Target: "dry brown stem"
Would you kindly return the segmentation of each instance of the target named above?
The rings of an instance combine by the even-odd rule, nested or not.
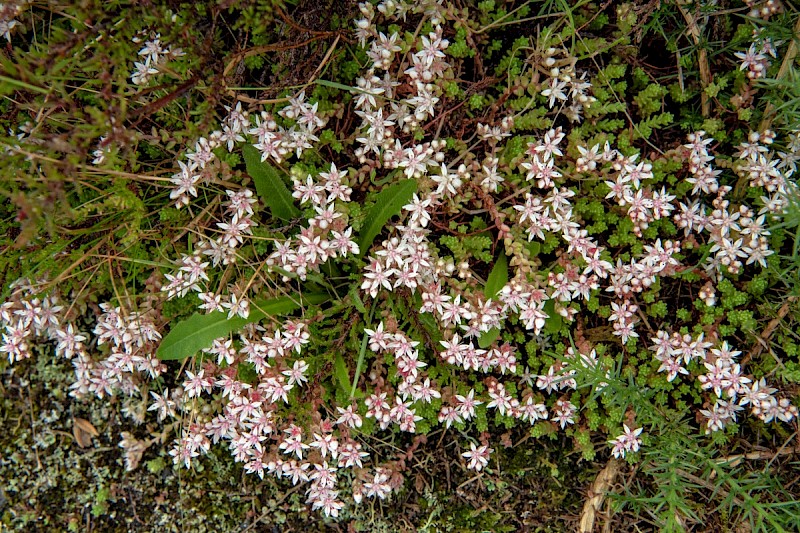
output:
[[[322,38],[322,36],[318,36],[296,43],[286,43],[284,42],[254,47],[235,54],[223,70],[223,80],[226,80],[231,71],[242,61],[246,58],[268,52],[280,51],[303,47]],[[341,38],[340,34],[335,34],[335,32],[328,32],[337,35],[323,59],[317,67],[308,81],[299,90],[303,90],[314,82],[319,74],[330,59]],[[232,89],[227,89],[228,94],[243,102],[260,105],[285,102],[289,98],[263,99],[258,99],[239,94]]]
[[[701,44],[701,30],[694,15],[687,10],[683,5],[677,5],[687,23],[688,27],[688,32],[698,49],[698,64],[701,80],[701,111],[703,117],[708,118],[711,112],[711,101],[705,90],[712,82],[712,75],[710,69],[707,50]]]
[[[797,300],[797,296],[789,296],[784,304],[780,308],[775,318],[772,319],[767,325],[758,338],[758,342],[741,361],[740,364],[744,365],[754,357],[756,357],[762,353],[764,348],[769,346],[768,342],[771,336],[780,323],[787,314],[791,308],[793,303]]]
[[[588,498],[583,507],[580,518],[578,533],[590,533],[594,530],[594,526],[596,515],[600,510],[605,500],[606,495],[615,481],[620,469],[620,460],[612,458],[602,470],[598,474],[588,492]]]
[[[767,460],[771,460],[779,456],[800,453],[800,446],[794,446],[792,447],[785,447],[774,451],[770,450],[761,450],[743,454],[730,455],[716,460],[716,464],[725,464],[732,467],[738,466],[740,464],[744,461]]]

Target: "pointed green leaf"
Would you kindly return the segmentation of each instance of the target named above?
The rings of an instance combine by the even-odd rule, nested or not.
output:
[[[360,256],[364,255],[384,226],[392,216],[399,214],[403,206],[410,201],[417,188],[417,180],[407,179],[382,189],[376,197],[375,203],[369,210],[363,225],[359,242]]]
[[[439,324],[431,313],[416,313],[416,319],[430,338],[434,345],[438,346],[443,337],[439,327]],[[416,309],[420,309],[423,304],[420,293],[416,292],[412,297],[413,307]]]
[[[357,390],[357,386],[364,362],[366,353],[366,349],[368,340],[368,335],[365,331],[363,336],[359,354],[353,379],[350,394],[351,399],[356,396]],[[372,306],[371,310],[374,310],[375,306]]]
[[[276,168],[266,162],[262,162],[260,153],[253,145],[245,145],[243,151],[247,172],[252,178],[259,196],[270,209],[273,216],[283,220],[289,220],[298,216],[299,211],[293,203],[293,197]]]
[[[486,283],[484,290],[484,294],[486,298],[494,298],[502,289],[508,281],[508,261],[506,255],[501,251],[500,255],[497,260],[488,277]]]
[[[193,355],[203,349],[210,347],[215,339],[226,336],[233,332],[237,331],[249,323],[257,321],[267,316],[275,316],[288,313],[305,305],[311,305],[323,303],[329,299],[328,294],[310,294],[301,296],[297,295],[292,296],[258,300],[251,303],[251,310],[247,319],[236,317],[229,319],[226,314],[219,312],[202,315],[196,313],[189,318],[178,323],[162,340],[156,353],[158,358],[164,360],[179,360]]]
[[[365,306],[358,293],[358,284],[353,284],[350,289],[348,293],[354,305],[359,312],[365,315],[367,311]]]

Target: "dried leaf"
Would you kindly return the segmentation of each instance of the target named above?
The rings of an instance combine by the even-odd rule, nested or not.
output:
[[[95,427],[87,420],[82,418],[73,418],[73,435],[77,444],[82,448],[91,447],[92,437],[100,436]]]
[[[121,432],[122,441],[118,445],[125,450],[125,462],[127,471],[132,471],[137,468],[142,458],[143,454],[149,447],[153,441],[145,441],[136,439],[130,432]]]
[[[422,494],[426,487],[425,486],[424,478],[421,474],[417,474],[415,477],[415,488],[416,492]]]

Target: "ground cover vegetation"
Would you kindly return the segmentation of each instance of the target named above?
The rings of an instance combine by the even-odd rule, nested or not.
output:
[[[369,2],[233,0],[219,3],[87,2],[12,1],[0,4],[0,159],[2,418],[0,445],[0,524],[25,531],[240,531],[318,529],[357,531],[797,531],[800,527],[798,452],[800,209],[794,174],[800,157],[800,88],[796,71],[800,15],[789,1],[658,2],[387,0]]]

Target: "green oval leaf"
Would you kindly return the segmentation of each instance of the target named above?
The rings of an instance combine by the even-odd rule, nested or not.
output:
[[[189,318],[178,323],[163,339],[156,352],[158,358],[164,360],[180,360],[195,354],[201,350],[210,347],[215,339],[226,336],[233,332],[237,331],[249,323],[257,321],[267,316],[275,316],[287,313],[299,308],[303,305],[311,305],[323,303],[329,299],[328,294],[311,294],[302,296],[297,295],[268,299],[257,300],[251,303],[251,310],[247,319],[236,317],[229,319],[225,313],[217,312],[203,315],[196,313]]]
[[[336,380],[341,390],[345,393],[350,394],[350,380],[349,371],[346,363],[345,363],[343,355],[340,353],[335,356],[333,369]]]
[[[410,201],[417,188],[417,180],[405,179],[381,190],[376,197],[375,203],[369,210],[363,225],[359,242],[360,252],[359,256],[363,256],[383,227],[392,216],[399,214],[403,206]]]
[[[508,260],[505,254],[501,251],[499,256],[487,279],[484,289],[484,294],[487,299],[494,298],[502,289],[508,281]],[[494,328],[478,336],[478,343],[480,348],[484,349],[491,345],[500,335],[500,329]]]
[[[292,195],[280,175],[279,171],[271,165],[261,161],[261,153],[253,145],[244,145],[243,154],[246,165],[247,173],[252,177],[258,194],[270,209],[273,216],[283,220],[290,220],[298,216],[299,211],[294,205]]]
[[[501,251],[499,256],[487,279],[484,290],[484,294],[487,299],[495,297],[505,285],[508,281],[508,260],[505,254]]]
[[[479,348],[484,349],[488,347],[499,337],[500,333],[500,329],[496,328],[492,328],[492,329],[484,333],[479,336],[478,341]]]
[[[557,335],[560,331],[563,324],[563,318],[555,310],[555,302],[552,300],[548,300],[544,306],[544,312],[548,314],[548,317],[545,323],[544,332],[550,335]]]

